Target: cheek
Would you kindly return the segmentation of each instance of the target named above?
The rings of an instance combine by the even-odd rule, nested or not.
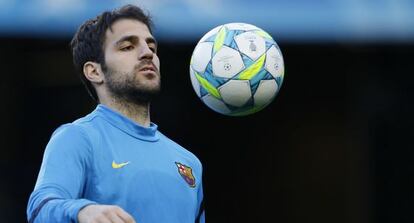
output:
[[[160,61],[158,57],[159,56],[154,56],[153,61],[154,65],[156,66],[159,71],[160,69]]]
[[[105,54],[105,63],[107,68],[113,71],[118,71],[118,66],[117,66],[119,62],[118,63],[118,58],[110,51],[106,51]]]
[[[133,71],[136,62],[130,57],[132,56],[120,56],[116,57],[112,57],[111,59],[107,60],[107,66],[113,68],[111,69],[122,73],[129,72]]]

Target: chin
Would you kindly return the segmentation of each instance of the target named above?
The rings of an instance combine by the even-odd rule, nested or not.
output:
[[[160,80],[157,78],[156,78],[149,80],[141,81],[137,84],[138,88],[149,90],[150,90],[150,91],[159,89],[161,84],[160,85]]]

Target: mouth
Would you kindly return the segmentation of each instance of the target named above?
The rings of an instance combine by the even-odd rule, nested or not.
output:
[[[147,66],[143,66],[139,71],[151,71],[156,72],[156,70],[154,66],[150,65],[145,65]]]
[[[157,68],[156,70],[155,66],[151,65],[146,65],[142,66],[142,67],[138,69],[138,72],[145,77],[149,79],[152,79],[157,77],[158,75]]]

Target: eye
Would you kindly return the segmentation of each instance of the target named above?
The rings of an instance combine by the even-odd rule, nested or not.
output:
[[[134,46],[132,45],[126,45],[128,46],[124,46],[119,49],[122,51],[129,51],[134,49]]]
[[[154,45],[149,45],[150,50],[154,53],[158,52],[157,51],[157,47]]]

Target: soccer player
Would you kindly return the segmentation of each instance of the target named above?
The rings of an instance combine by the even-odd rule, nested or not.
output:
[[[183,223],[204,222],[202,179],[202,166],[197,157],[165,136],[157,130],[157,125],[150,121],[150,100],[160,92],[160,63],[157,53],[157,43],[152,34],[151,27],[152,21],[139,7],[128,5],[110,12],[104,12],[96,18],[86,21],[78,30],[71,43],[75,66],[82,72],[81,77],[89,92],[98,102],[96,109],[86,116],[68,124],[63,125],[54,132],[46,148],[37,182],[28,202],[27,215],[29,222],[47,223],[62,222],[97,223]]]

